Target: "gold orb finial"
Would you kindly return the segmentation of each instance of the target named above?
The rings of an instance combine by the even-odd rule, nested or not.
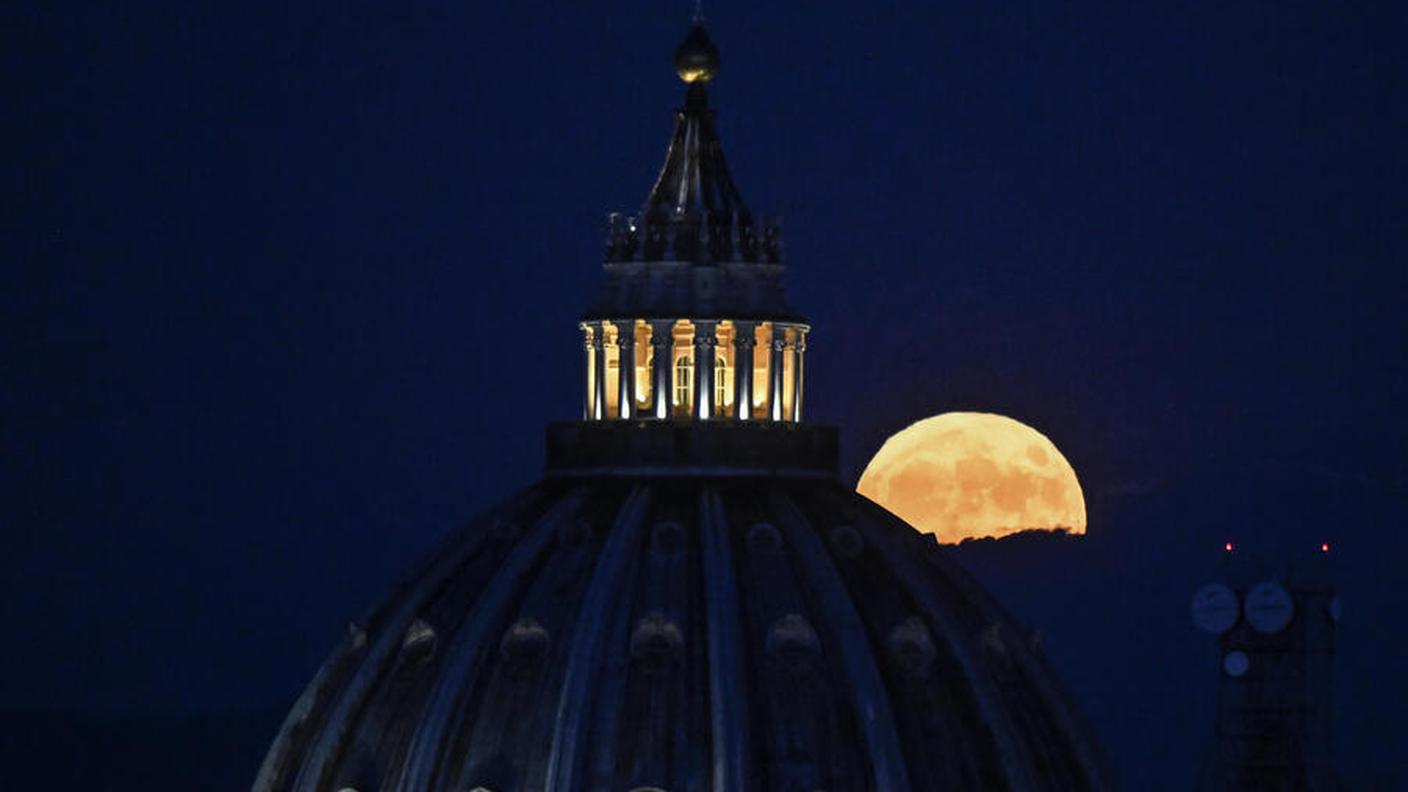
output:
[[[675,51],[674,60],[677,75],[686,83],[704,83],[713,79],[719,68],[719,53],[702,25],[696,21],[691,27],[687,36]]]

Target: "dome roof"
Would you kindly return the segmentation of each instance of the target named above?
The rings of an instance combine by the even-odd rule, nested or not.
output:
[[[354,624],[290,713],[259,774],[255,790],[700,790],[782,790],[1103,789],[1100,760],[1083,724],[1024,631],[926,536],[824,475],[722,475],[551,475],[466,527],[401,583],[364,624]]]

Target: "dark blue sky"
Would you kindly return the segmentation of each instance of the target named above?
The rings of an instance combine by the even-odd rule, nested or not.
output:
[[[661,161],[681,87],[668,64],[690,4],[428,3],[18,3],[0,12],[0,72],[7,78],[0,222],[0,601],[8,635],[0,692],[6,706],[182,710],[286,705],[336,639],[435,538],[538,475],[544,421],[575,417],[580,401],[576,318],[598,276],[605,212],[639,206]],[[1408,191],[1405,14],[1400,4],[1310,3],[1041,4],[926,3],[710,4],[707,10],[724,62],[713,96],[734,175],[753,209],[784,214],[792,301],[810,317],[808,417],[842,426],[847,474],[853,476],[885,436],[919,417],[958,408],[1011,414],[1052,436],[1082,478],[1099,533],[1102,498],[1219,469],[1268,471],[1281,488],[1312,479],[1337,500],[1336,542],[1392,556],[1408,550],[1401,509],[1382,525],[1354,512],[1360,494],[1400,505],[1405,500]]]

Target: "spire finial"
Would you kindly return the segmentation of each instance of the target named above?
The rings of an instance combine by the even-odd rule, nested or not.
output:
[[[674,60],[677,73],[684,82],[692,84],[709,82],[716,75],[719,65],[719,53],[703,26],[701,12],[696,4],[696,16],[685,39],[676,50]]]
[[[692,20],[693,24],[701,24],[704,20],[702,9],[703,0],[695,0],[695,8]]]

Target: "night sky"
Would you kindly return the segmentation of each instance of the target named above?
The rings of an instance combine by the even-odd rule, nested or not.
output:
[[[435,540],[540,474],[544,423],[580,414],[580,339],[574,323],[599,278],[606,212],[637,209],[654,180],[683,91],[669,64],[692,4],[470,3],[21,3],[0,10],[0,140],[0,608],[5,630],[0,691],[4,712],[4,772],[21,773],[77,744],[124,755],[108,784],[170,750],[157,737],[206,723],[201,768],[170,788],[246,789],[284,711],[339,637]],[[1131,788],[1187,788],[1210,729],[1215,663],[1186,617],[1191,587],[1216,574],[1216,548],[1234,532],[1276,558],[1332,540],[1347,613],[1340,648],[1341,770],[1362,789],[1407,784],[1408,597],[1402,590],[1408,463],[1408,255],[1408,15],[1399,3],[828,3],[707,4],[724,66],[711,92],[733,174],[753,210],[784,215],[791,301],[809,317],[807,419],[841,426],[848,483],[887,435],[919,418],[956,408],[1000,412],[1039,428],[1063,450],[1083,482],[1090,509],[1090,540],[1044,552],[984,548],[964,556],[1020,616],[1035,624]]]

